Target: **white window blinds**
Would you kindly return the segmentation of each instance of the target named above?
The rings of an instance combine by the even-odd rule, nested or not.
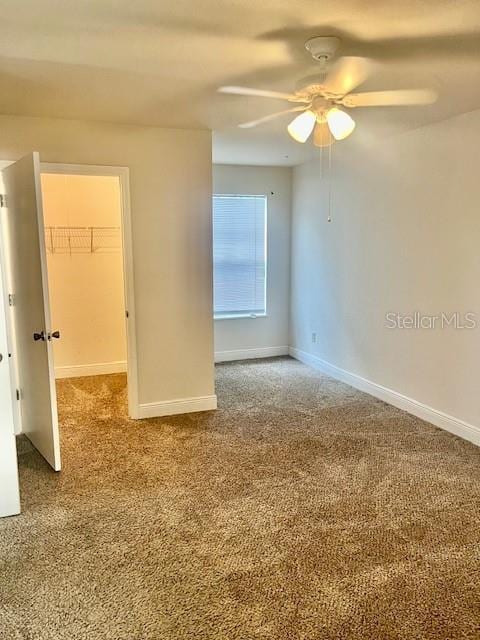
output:
[[[213,246],[214,268],[214,314],[215,318],[246,315],[260,315],[266,313],[266,196],[225,195],[213,195]]]

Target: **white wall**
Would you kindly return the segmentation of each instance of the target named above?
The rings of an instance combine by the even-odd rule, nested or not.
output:
[[[121,226],[122,221],[119,178],[114,176],[96,176],[49,174],[43,173],[41,179],[45,227],[109,227],[117,229],[102,242],[101,235],[97,236],[97,244],[110,247],[90,252],[90,238],[85,234],[80,242],[73,237],[70,251],[67,240],[56,239],[55,230],[51,242],[47,239],[47,249],[53,244],[53,250],[47,250],[48,275],[52,326],[61,332],[61,339],[53,342],[56,377],[75,375],[92,375],[126,370],[126,330]]]
[[[480,377],[480,330],[390,330],[385,327],[385,314],[392,311],[434,314],[442,312],[475,312],[480,321],[480,111],[476,111],[387,140],[374,142],[357,131],[349,142],[339,143],[334,147],[333,222],[326,222],[327,182],[319,178],[318,161],[295,167],[293,183],[291,341],[293,347],[347,371],[367,379],[476,427],[480,427],[479,381]],[[317,332],[317,342],[312,344],[311,333]]]
[[[286,353],[288,349],[289,329],[290,228],[291,208],[291,167],[266,167],[235,165],[213,165],[213,192],[219,194],[267,195],[267,316],[255,318],[224,319],[215,321],[215,352],[217,360],[221,360]]]
[[[49,162],[129,166],[130,177],[139,389],[140,416],[211,407],[214,403],[211,232],[211,135],[209,131],[167,129],[39,118],[0,116],[0,159],[14,160],[33,150],[39,150],[42,160]],[[175,401],[194,398],[185,404]]]

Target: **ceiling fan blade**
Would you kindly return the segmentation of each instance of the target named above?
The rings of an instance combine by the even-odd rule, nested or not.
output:
[[[323,147],[330,146],[334,141],[332,134],[326,121],[322,122],[317,122],[314,131],[313,138],[313,142],[315,146],[319,147]]]
[[[422,105],[430,104],[436,101],[438,95],[435,91],[428,89],[416,89],[414,90],[401,90],[379,91],[351,94],[344,97],[340,102],[343,106],[350,107],[387,106]]]
[[[235,95],[261,97],[288,100],[296,99],[295,95],[276,91],[262,90],[253,88],[237,86],[223,86],[217,89],[217,92]]]
[[[371,66],[371,62],[368,58],[348,56],[339,58],[334,64],[328,73],[323,85],[326,94],[340,97],[345,95],[364,82],[367,78],[370,72]]]
[[[298,106],[300,107],[295,107],[268,115],[261,118],[238,125],[241,128],[252,128],[258,125],[269,121],[286,114],[299,111],[303,111],[307,109],[307,106]]]

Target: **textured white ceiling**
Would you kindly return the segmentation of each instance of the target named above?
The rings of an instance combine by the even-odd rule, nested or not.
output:
[[[315,71],[315,65],[303,48],[304,41],[313,35],[338,35],[342,40],[341,54],[369,56],[377,62],[376,71],[362,89],[384,89],[433,86],[441,93],[438,103],[427,107],[355,110],[358,127],[354,135],[386,136],[480,107],[480,0],[176,0],[172,2],[153,0],[28,0],[3,0],[0,27],[0,113],[84,119],[185,128],[210,128],[214,130],[214,161],[265,164],[296,164],[310,155],[313,147],[292,142],[284,130],[289,118],[250,131],[237,129],[235,124],[282,108],[283,102],[258,98],[243,98],[215,93],[221,84],[240,84],[291,91],[299,78]]]

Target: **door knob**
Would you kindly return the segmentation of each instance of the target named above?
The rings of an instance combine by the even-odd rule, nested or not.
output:
[[[45,336],[43,331],[39,332],[41,333],[34,332],[33,337],[34,341],[38,341],[40,340],[44,341],[45,340]]]
[[[48,339],[51,340],[52,338],[59,339],[60,337],[60,332],[57,330],[50,333],[49,334]]]

